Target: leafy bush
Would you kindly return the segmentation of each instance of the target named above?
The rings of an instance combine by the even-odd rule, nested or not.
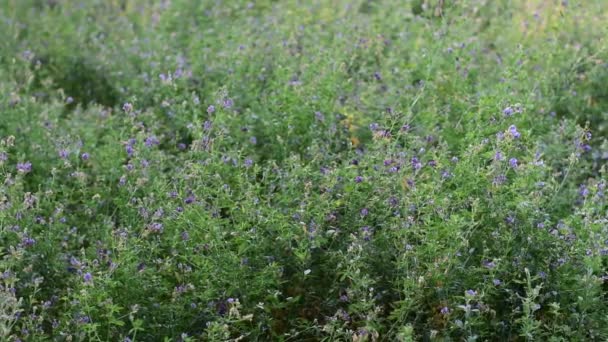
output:
[[[25,1],[0,3],[2,120],[0,126],[0,335],[3,340],[133,341],[316,340],[378,341],[383,340],[523,340],[580,341],[608,339],[607,279],[608,207],[605,196],[607,159],[605,82],[607,71],[603,2],[485,1],[311,1],[299,4],[287,2],[100,1]]]

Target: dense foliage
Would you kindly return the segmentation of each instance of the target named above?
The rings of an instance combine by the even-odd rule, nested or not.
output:
[[[0,2],[0,335],[2,341],[472,341],[608,341],[608,203],[605,195],[608,154],[608,7],[603,0],[558,1],[524,0],[334,0],[281,1],[103,0],[5,0]]]

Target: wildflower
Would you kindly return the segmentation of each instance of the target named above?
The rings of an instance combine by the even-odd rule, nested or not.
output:
[[[86,161],[87,159],[88,161],[90,157],[89,153],[86,153],[86,152],[82,154],[81,157],[82,159]]]
[[[493,284],[496,286],[500,286],[502,283],[500,279],[493,279]]]
[[[412,169],[417,170],[421,169],[423,165],[422,164],[417,157],[413,157],[411,160]]]
[[[581,184],[579,190],[579,195],[582,197],[587,197],[589,195],[589,191],[587,187],[583,184]]]
[[[507,224],[514,224],[515,222],[515,217],[512,215],[508,215],[505,220]]]
[[[517,168],[518,164],[518,160],[515,158],[511,158],[509,161],[509,165],[513,168]]]
[[[496,264],[492,261],[485,261],[484,264],[485,267],[491,269],[495,268]]]
[[[499,151],[497,151],[494,156],[494,160],[496,161],[500,161],[504,160],[504,155]]]
[[[125,148],[125,149],[127,153],[128,157],[132,157],[134,153],[134,149],[133,149],[132,145],[127,145]]]
[[[223,100],[223,104],[222,102],[224,108],[228,109],[232,107],[233,105],[233,100],[229,98],[227,98]]]
[[[187,196],[184,202],[187,204],[190,204],[194,202],[196,198],[195,197],[195,196],[191,194]]]
[[[249,159],[246,159],[244,163],[247,168],[248,166],[248,168],[252,166],[253,164],[253,160],[248,158]]]
[[[207,120],[206,120],[203,125],[203,129],[206,131],[210,131],[212,127],[212,122]]]
[[[396,207],[398,205],[399,201],[396,197],[393,196],[388,199],[388,204],[392,207]]]
[[[146,147],[151,147],[155,145],[159,145],[160,142],[156,136],[150,136],[146,138],[144,143]]]
[[[32,166],[31,162],[27,161],[26,162],[17,164],[17,168],[18,172],[23,173],[28,173],[32,170]]]
[[[356,176],[355,179],[355,183],[359,183],[363,182],[363,177],[361,176]]]
[[[323,122],[324,120],[324,116],[321,112],[317,111],[315,113],[315,117],[317,121]]]
[[[89,316],[82,316],[78,319],[78,323],[81,324],[85,324],[90,323],[91,320]]]
[[[467,296],[473,297],[477,295],[477,291],[470,289],[468,290],[466,290],[465,293]]]
[[[59,157],[62,159],[66,159],[68,157],[69,153],[67,150],[63,149],[62,148],[59,152]]]
[[[215,111],[215,106],[213,105],[209,105],[207,109],[207,113],[209,114],[213,114]]]
[[[27,236],[23,238],[21,244],[25,247],[29,247],[33,246],[36,242],[36,240]]]
[[[509,128],[509,132],[513,138],[517,139],[520,138],[521,134],[517,131],[517,129],[515,125],[511,125]]]
[[[83,279],[86,284],[90,284],[92,282],[93,278],[91,274],[91,273],[88,272],[84,274]]]
[[[366,208],[362,208],[360,212],[361,216],[365,217],[366,216],[369,214],[369,210]]]
[[[361,228],[363,235],[365,241],[369,241],[371,238],[371,236],[372,232],[370,227],[369,226],[365,226]]]
[[[125,104],[124,102],[122,109],[127,113],[129,113],[133,111],[133,105],[131,103],[127,102]]]
[[[450,310],[447,306],[445,306],[441,308],[440,313],[444,315],[445,315],[449,314]]]
[[[149,230],[154,233],[161,233],[163,230],[163,226],[161,223],[155,222],[149,225]]]
[[[513,108],[510,106],[507,107],[503,110],[503,114],[508,117],[513,115],[514,111],[515,112]]]

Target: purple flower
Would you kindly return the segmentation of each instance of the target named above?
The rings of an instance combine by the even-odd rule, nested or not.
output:
[[[210,114],[211,114],[215,112],[215,107],[213,105],[209,105],[207,109],[207,113]]]
[[[32,166],[31,162],[27,161],[26,162],[17,164],[17,168],[18,172],[24,173],[28,173],[32,170]]]
[[[224,99],[222,105],[223,103],[223,107],[227,109],[232,107],[233,105],[233,100],[229,98],[225,98],[227,99]]]
[[[133,111],[133,105],[131,103],[127,102],[125,104],[124,102],[122,109],[127,113],[129,113]]]
[[[473,297],[477,295],[477,292],[475,290],[469,289],[470,290],[466,290],[465,293],[468,297],[469,296]]]
[[[399,204],[399,200],[395,197],[393,196],[388,199],[388,203],[391,207],[395,207]]]
[[[511,106],[506,107],[503,111],[503,114],[506,116],[512,116],[515,111],[514,110]]]
[[[496,265],[495,264],[493,261],[485,261],[484,264],[485,267],[491,269],[495,268]]]
[[[317,111],[316,110],[315,115],[316,120],[323,122],[324,120],[324,116],[321,112]]]
[[[379,128],[379,124],[377,123],[371,123],[369,126],[370,130],[374,131],[378,129]]]
[[[253,160],[248,158],[249,159],[246,159],[244,163],[246,167],[251,167],[253,164]]]
[[[516,139],[520,138],[521,134],[517,131],[517,129],[515,125],[511,125],[509,128],[509,132],[512,136],[512,137]]]
[[[184,202],[187,204],[190,204],[194,202],[195,200],[195,196],[191,194],[187,196]]]
[[[356,176],[355,179],[355,183],[359,183],[363,182],[363,177],[361,176]]]
[[[421,169],[423,165],[422,164],[417,157],[413,157],[411,160],[412,169],[417,170]]]
[[[372,232],[370,227],[369,226],[365,226],[361,228],[361,230],[363,234],[364,240],[369,241],[371,238]]]
[[[68,157],[69,153],[67,150],[63,149],[59,151],[59,155],[61,159],[66,159]]]
[[[515,158],[511,158],[509,161],[509,165],[513,168],[517,168],[518,164],[518,160]]]
[[[150,136],[145,139],[145,146],[147,147],[151,147],[155,145],[159,145],[160,142],[156,136]]]
[[[29,247],[33,246],[36,242],[36,240],[27,236],[23,238],[21,242],[24,247]]]
[[[504,155],[499,151],[497,151],[494,156],[494,160],[496,161],[500,161],[504,160]]]
[[[90,284],[92,281],[93,277],[92,277],[91,273],[87,272],[88,273],[85,273],[83,277],[84,281],[86,284]]]
[[[582,183],[579,189],[579,195],[583,197],[587,197],[589,195],[589,191],[587,187],[583,184]]]
[[[185,150],[186,148],[186,144],[182,143],[179,143],[177,146],[179,150]]]
[[[493,284],[496,286],[500,286],[502,283],[500,279],[493,279]]]
[[[86,152],[82,154],[81,157],[82,159],[86,161],[87,159],[88,161],[90,157],[89,153],[86,153]]]
[[[78,318],[78,323],[81,324],[86,324],[90,322],[91,321],[89,316],[80,316],[82,317]]]
[[[149,227],[150,231],[154,233],[161,233],[163,230],[163,226],[162,224],[158,222],[155,222],[149,225]]]
[[[366,216],[369,214],[369,210],[366,208],[362,208],[360,212],[361,216],[365,217]]]
[[[444,315],[445,315],[449,314],[450,310],[447,306],[445,306],[441,308],[440,313]]]
[[[206,131],[210,131],[212,127],[212,122],[208,120],[206,120],[203,125],[203,129]]]
[[[5,152],[0,152],[0,162],[3,162],[8,160],[8,154]]]

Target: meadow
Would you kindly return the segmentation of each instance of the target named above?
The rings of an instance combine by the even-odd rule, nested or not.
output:
[[[0,341],[505,341],[608,341],[608,202],[606,198],[608,151],[608,4],[605,0],[255,0],[1,0],[0,5]]]

